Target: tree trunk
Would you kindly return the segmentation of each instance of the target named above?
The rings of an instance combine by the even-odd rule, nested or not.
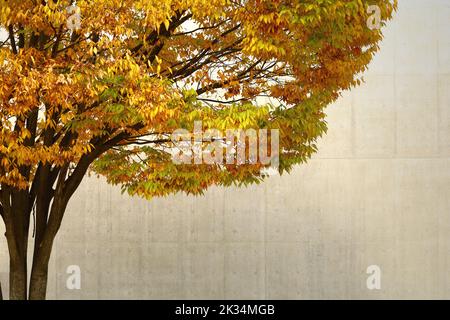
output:
[[[31,273],[29,299],[32,300],[45,300],[46,298],[47,285],[48,275],[48,267],[51,254],[53,241],[54,237],[50,237],[49,241],[43,241],[36,253],[33,259],[33,265]]]
[[[39,207],[39,209],[36,213],[38,222],[36,230],[35,245],[30,281],[28,285],[27,251],[28,247],[26,244],[28,236],[27,225],[23,226],[23,221],[16,218],[25,215],[18,209],[9,211],[15,214],[7,216],[6,223],[6,235],[10,260],[9,280],[10,284],[9,289],[9,296],[10,300],[25,300],[28,298],[31,300],[44,300],[46,296],[48,268],[51,253],[54,239],[59,229],[64,212],[66,208],[67,201],[60,197],[55,198],[49,213],[48,198],[45,205]],[[42,222],[47,222],[43,227]]]
[[[2,185],[0,191],[0,214],[5,223],[6,231],[5,235],[7,239],[10,258],[10,299],[23,300],[27,299],[34,300],[44,300],[46,296],[48,273],[48,267],[54,240],[60,228],[69,200],[79,186],[91,163],[115,143],[118,137],[87,155],[82,156],[78,164],[68,178],[69,163],[59,167],[52,168],[47,165],[39,165],[30,190],[26,192]],[[28,232],[31,212],[34,204],[36,204],[34,253],[28,295],[27,272]]]
[[[9,294],[10,300],[27,300],[27,277],[26,264],[15,261],[10,261],[10,275],[9,277],[10,281],[10,285]]]
[[[46,298],[46,294],[48,274],[48,268],[54,240],[60,228],[61,224],[68,202],[68,198],[65,198],[61,192],[61,189],[57,187],[55,195],[48,218],[48,223],[42,236],[42,241],[38,241],[34,244],[36,246],[33,258],[33,263],[30,282],[30,289],[29,300],[43,300]],[[35,240],[39,240],[37,236]]]
[[[45,300],[46,298],[47,286],[48,272],[48,268],[44,269],[46,270],[33,271],[32,274],[30,281],[30,288],[29,299],[32,300]]]

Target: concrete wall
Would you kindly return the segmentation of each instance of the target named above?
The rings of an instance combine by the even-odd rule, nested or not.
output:
[[[320,152],[306,165],[299,167],[289,176],[273,177],[262,185],[243,189],[212,189],[202,199],[180,195],[149,202],[121,195],[119,190],[93,178],[87,179],[73,200],[57,241],[50,272],[49,298],[66,299],[146,298],[233,299],[371,298],[450,298],[450,0],[400,0],[399,12],[386,29],[381,49],[365,77],[367,83],[349,93],[328,109],[329,133],[320,144]],[[66,270],[69,265],[80,265],[82,273],[82,289],[70,291],[66,287]],[[366,270],[369,265],[378,265],[382,270],[381,290],[368,290],[366,286]],[[7,264],[5,258],[6,245],[3,240],[0,244],[1,255],[0,276],[5,287]]]

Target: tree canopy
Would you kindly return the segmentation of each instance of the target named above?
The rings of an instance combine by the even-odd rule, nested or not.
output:
[[[205,128],[263,128],[280,130],[280,173],[289,170],[294,164],[306,161],[316,150],[316,141],[326,130],[324,108],[336,99],[342,91],[360,83],[361,74],[367,67],[382,37],[381,30],[367,28],[368,5],[378,5],[381,13],[381,25],[390,18],[396,4],[386,0],[312,0],[308,1],[286,0],[76,0],[80,21],[76,29],[67,24],[78,12],[65,10],[73,1],[0,0],[0,25],[8,35],[0,44],[0,182],[2,186],[32,190],[33,181],[48,164],[51,179],[56,180],[61,171],[65,171],[63,186],[66,193],[72,194],[88,167],[106,177],[110,183],[122,185],[130,193],[144,196],[163,195],[178,191],[198,193],[212,184],[222,185],[257,182],[265,176],[261,165],[175,165],[171,159],[170,133],[179,128],[192,129],[195,120],[201,120]]]

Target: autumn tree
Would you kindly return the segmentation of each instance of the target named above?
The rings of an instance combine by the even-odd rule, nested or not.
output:
[[[380,26],[390,19],[397,3],[386,0],[77,0],[75,10],[66,10],[74,1],[42,0],[0,0],[0,60],[0,213],[5,225],[10,260],[9,295],[11,299],[44,299],[46,294],[48,266],[54,239],[60,227],[68,202],[89,170],[106,177],[109,183],[119,185],[130,194],[149,198],[179,192],[199,194],[211,185],[229,186],[260,182],[266,175],[264,164],[177,164],[171,159],[176,147],[170,134],[181,127],[191,132],[195,121],[202,121],[203,129],[279,129],[279,172],[287,172],[294,165],[306,161],[316,150],[316,141],[326,130],[324,108],[339,97],[340,93],[360,83],[362,72],[366,69],[382,38],[380,28],[368,28],[367,22],[379,13]],[[28,241],[33,227],[34,235],[33,260],[27,263]],[[379,12],[369,13],[368,6],[376,6]]]

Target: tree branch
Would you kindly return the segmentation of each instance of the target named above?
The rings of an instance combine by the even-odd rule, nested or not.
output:
[[[10,42],[11,48],[14,54],[17,54],[18,52],[15,39],[14,30],[13,26],[11,24],[8,28]]]

